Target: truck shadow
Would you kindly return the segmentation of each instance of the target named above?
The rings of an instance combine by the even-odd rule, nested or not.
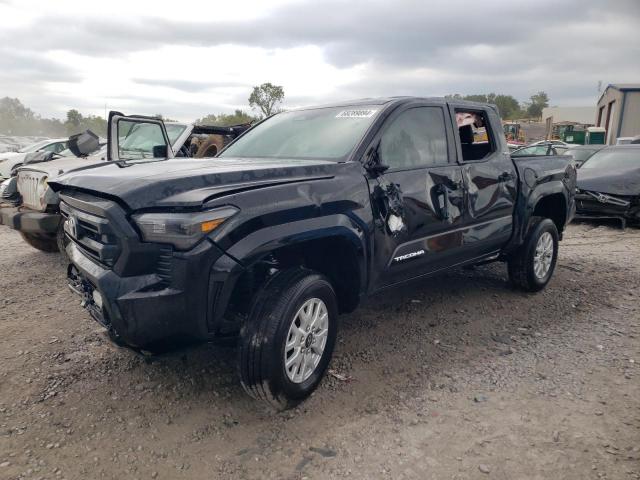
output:
[[[576,311],[575,304],[565,301],[567,297],[577,297],[571,277],[577,275],[574,271],[558,268],[555,278],[545,291],[537,294],[528,294],[512,289],[507,282],[505,265],[496,264],[467,270],[457,270],[435,277],[413,282],[403,287],[379,294],[353,313],[341,316],[339,339],[330,370],[317,392],[299,408],[315,408],[337,402],[342,405],[351,404],[354,409],[362,408],[361,402],[352,399],[380,397],[383,392],[397,391],[416,383],[426,385],[454,365],[469,361],[470,357],[486,355],[502,356],[510,354],[509,336],[523,329],[533,332],[551,328],[563,328],[559,318],[567,321]],[[213,405],[221,411],[236,415],[261,416],[262,408],[244,393],[239,383],[235,366],[236,350],[234,344],[226,345],[203,345],[142,361],[138,373],[149,377],[152,383],[173,384],[173,391],[180,391],[178,401],[185,400],[201,402],[203,408],[211,409]],[[533,309],[540,309],[534,317],[527,313]]]

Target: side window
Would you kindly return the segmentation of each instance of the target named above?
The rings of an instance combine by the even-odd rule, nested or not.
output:
[[[67,147],[67,143],[65,142],[60,142],[56,144],[55,145],[55,153],[59,153],[66,149]]]
[[[49,152],[57,152],[56,147],[59,144],[55,143],[52,143],[42,148],[40,151]]]
[[[490,128],[487,127],[488,123],[485,112],[481,111],[468,111],[460,109],[456,109],[456,119],[459,132],[459,137],[462,155],[464,161],[468,161],[481,160],[496,151],[496,145],[494,140],[491,136]]]
[[[166,157],[167,145],[161,126],[156,123],[149,123],[138,121],[123,120],[118,120],[118,154],[120,159],[136,159],[157,158]]]
[[[447,143],[443,109],[439,107],[416,107],[401,113],[386,129],[382,135],[380,145],[380,154],[382,161],[392,169],[397,169],[425,167],[448,164]]]

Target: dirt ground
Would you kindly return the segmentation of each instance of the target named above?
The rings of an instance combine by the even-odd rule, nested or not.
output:
[[[236,377],[234,347],[205,345],[151,360],[111,345],[65,285],[65,268],[58,256],[38,252],[25,245],[16,233],[0,227],[0,478],[93,479],[344,478],[505,479],[640,479],[640,231],[579,223],[570,227],[561,246],[559,263],[554,279],[542,294],[523,294],[507,286],[505,266],[500,264],[453,272],[388,293],[342,319],[339,341],[330,373],[310,399],[292,411],[275,414],[245,395]]]

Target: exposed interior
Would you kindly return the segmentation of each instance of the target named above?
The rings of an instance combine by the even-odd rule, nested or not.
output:
[[[487,123],[484,112],[478,111],[469,111],[457,109],[456,116],[462,155],[464,161],[474,161],[483,159],[495,151],[495,144],[492,140],[490,132],[486,127]]]

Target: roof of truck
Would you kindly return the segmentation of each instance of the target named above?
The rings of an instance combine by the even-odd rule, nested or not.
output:
[[[466,105],[470,107],[476,107],[489,105],[490,104],[456,99],[451,99],[443,97],[431,97],[409,96],[391,96],[389,97],[377,97],[356,99],[341,101],[318,105],[312,105],[301,107],[295,110],[301,110],[317,108],[326,108],[337,107],[354,106],[385,105],[391,103],[404,103],[417,100],[422,101],[426,101],[441,104],[445,104],[449,102],[457,104]]]

